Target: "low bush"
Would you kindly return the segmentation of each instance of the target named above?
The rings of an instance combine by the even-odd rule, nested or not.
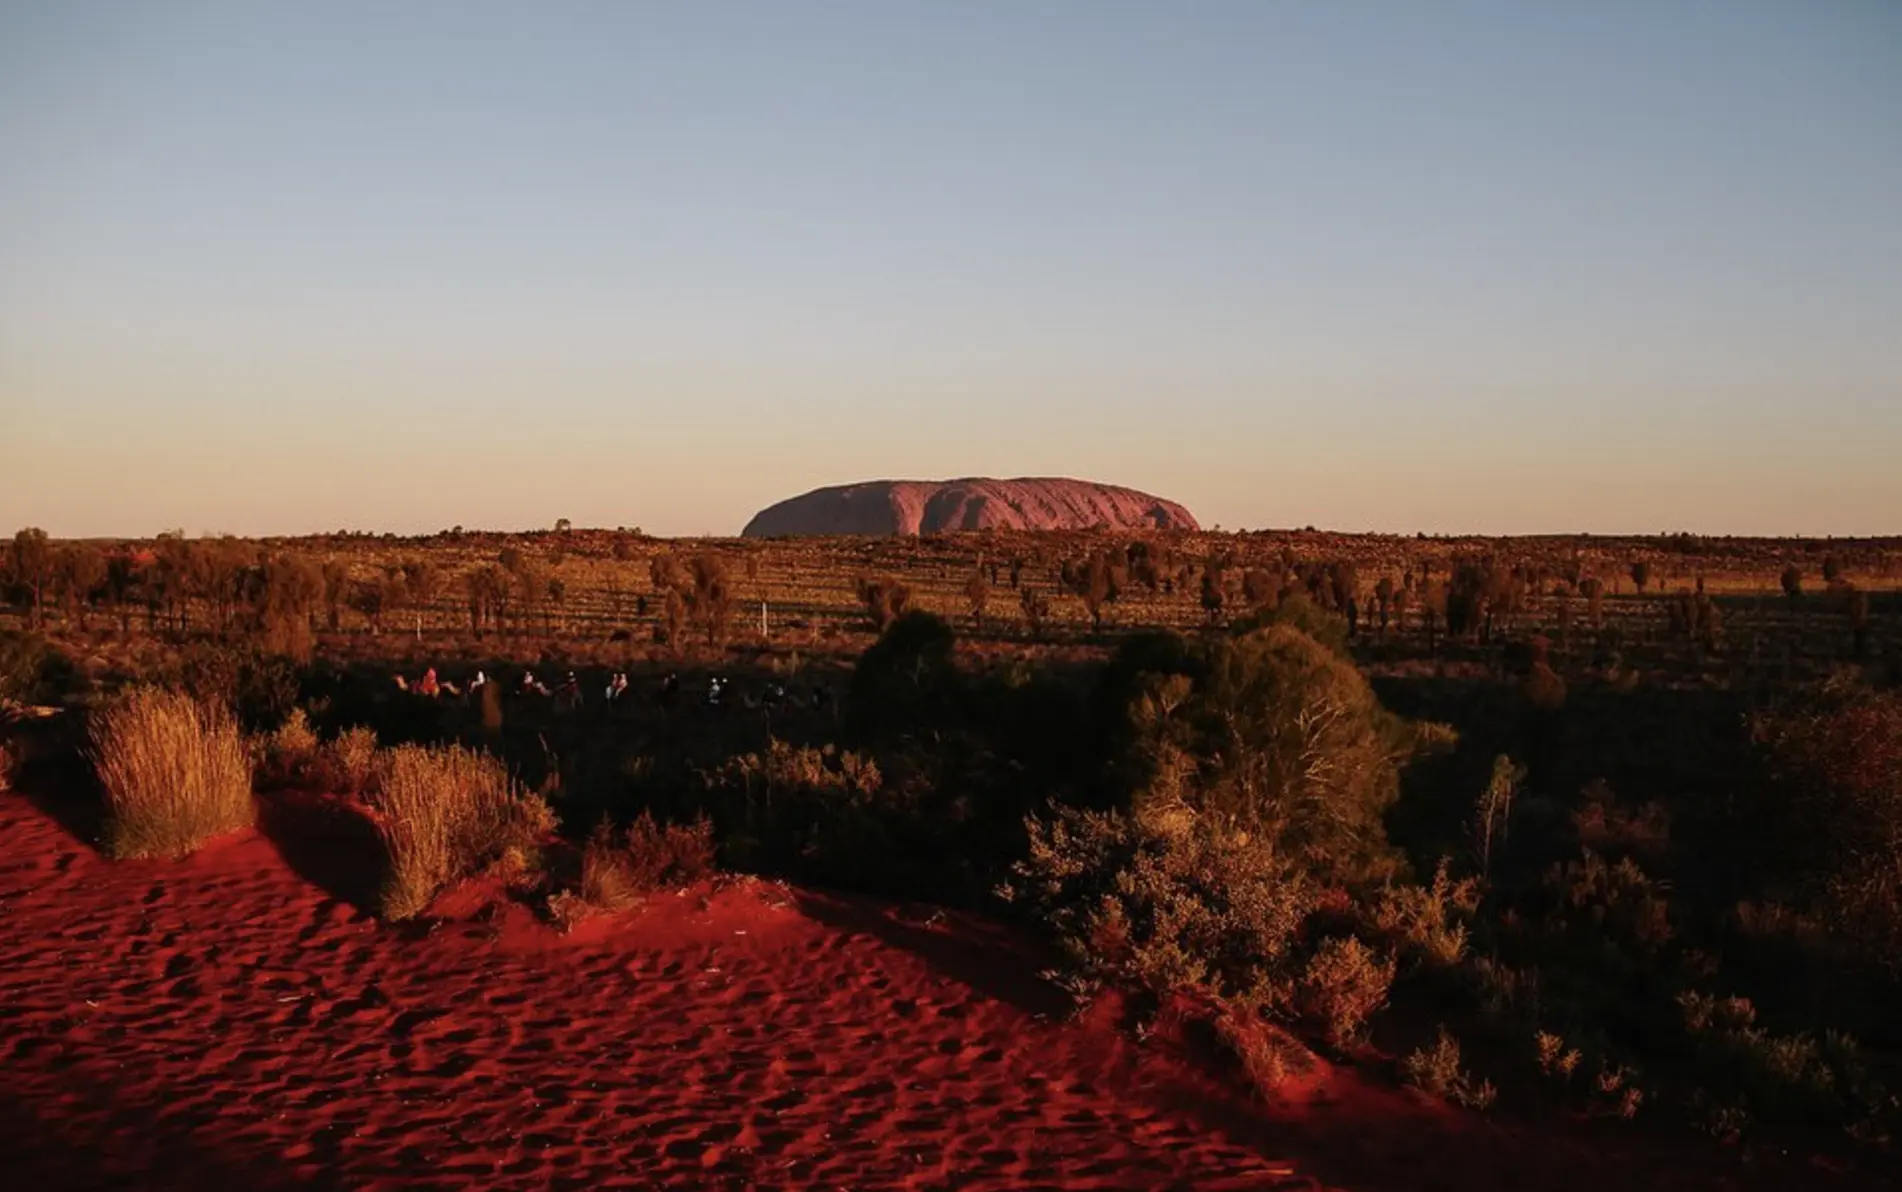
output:
[[[1468,929],[1461,920],[1472,915],[1480,899],[1479,882],[1471,878],[1451,879],[1448,866],[1443,860],[1429,885],[1396,884],[1382,888],[1372,900],[1368,918],[1375,932],[1413,962],[1430,968],[1449,969],[1465,958],[1469,940]]]
[[[1315,1057],[1294,1039],[1276,1028],[1250,1009],[1225,1003],[1218,1005],[1209,1022],[1218,1046],[1231,1057],[1246,1083],[1259,1095],[1268,1095],[1292,1076],[1297,1077],[1311,1069]]]
[[[370,789],[377,762],[377,736],[373,729],[361,725],[344,730],[330,745],[328,751],[332,767],[339,781],[348,793],[362,795]]]
[[[1268,1004],[1286,978],[1295,936],[1315,901],[1313,886],[1264,843],[1222,831],[1202,817],[1187,816],[1160,823],[1126,815],[1065,809],[1028,821],[1029,850],[999,894],[1023,908],[1051,932],[1067,961],[1063,971],[1051,975],[1080,996],[1109,984],[1126,984],[1160,995],[1187,986],[1253,1004]]]
[[[90,724],[90,756],[101,784],[105,806],[105,850],[116,858],[185,856],[216,835],[249,827],[255,821],[250,762],[243,739],[229,713],[220,705],[204,704],[182,693],[143,687],[130,692],[97,713]]]
[[[607,819],[598,824],[583,849],[579,881],[574,889],[561,891],[550,898],[550,915],[567,928],[594,912],[626,909],[657,890],[687,885],[712,873],[714,866],[713,824],[703,817],[690,824],[659,824],[645,811],[625,833],[617,832]]]
[[[1336,1047],[1348,1046],[1360,1038],[1369,1017],[1384,1006],[1397,969],[1393,957],[1380,954],[1353,937],[1327,938],[1310,958],[1295,987],[1295,1009],[1302,1018]]]
[[[296,706],[299,690],[299,669],[288,659],[266,655],[250,648],[202,643],[184,650],[171,670],[167,685],[179,688],[196,698],[234,709],[240,725],[248,732],[268,731],[282,722]]]
[[[405,745],[388,752],[370,800],[387,854],[387,870],[379,906],[386,919],[405,919],[420,913],[444,886],[513,855],[520,864],[555,827],[555,815],[541,797],[524,792],[495,757],[456,746],[433,747]]]
[[[1122,755],[1111,766],[1128,788],[1128,805],[1139,812],[1182,806],[1235,830],[1262,837],[1313,872],[1352,880],[1394,872],[1395,861],[1382,818],[1399,794],[1399,767],[1422,743],[1412,726],[1386,711],[1354,665],[1292,624],[1277,622],[1241,634],[1188,643],[1171,635],[1149,634],[1130,640],[1112,661],[1105,689],[1112,734]]]
[[[711,874],[716,866],[712,823],[703,816],[687,824],[658,824],[649,812],[643,812],[627,830],[624,847],[626,870],[635,890],[640,893],[688,885]]]
[[[1766,779],[1766,819],[1775,831],[1771,866],[1805,890],[1812,912],[1849,951],[1862,960],[1902,975],[1902,694],[1876,691],[1840,680],[1758,717],[1751,725]]]
[[[252,740],[257,781],[260,789],[267,790],[311,784],[321,778],[316,772],[321,760],[319,740],[302,709],[294,709],[277,729]]]
[[[1461,1050],[1458,1040],[1442,1025],[1434,1041],[1410,1053],[1401,1060],[1401,1074],[1406,1083],[1440,1099],[1469,1108],[1482,1110],[1490,1107],[1496,1098],[1496,1091],[1489,1081],[1474,1083],[1472,1075],[1461,1067]]]
[[[35,633],[0,628],[0,707],[10,703],[35,704],[55,699],[73,675],[73,665],[67,657]]]

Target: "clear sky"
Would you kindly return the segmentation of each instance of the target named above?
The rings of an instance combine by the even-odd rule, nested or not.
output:
[[[1068,475],[1133,485],[1185,502],[1206,524],[1454,532],[1902,533],[1902,4],[1891,0],[1461,0],[601,2],[0,0],[0,531],[31,523],[63,535],[547,526],[556,518],[663,533],[734,533],[757,507],[819,485],[878,477]]]

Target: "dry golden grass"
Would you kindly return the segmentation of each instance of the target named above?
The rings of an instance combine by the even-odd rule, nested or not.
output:
[[[712,873],[714,866],[714,847],[711,821],[703,817],[690,824],[659,824],[645,810],[623,837],[605,819],[597,826],[583,850],[579,883],[574,890],[560,892],[550,899],[550,913],[567,928],[597,911],[613,911],[629,908],[656,890],[687,885]]]
[[[432,748],[404,745],[386,754],[373,800],[378,828],[387,852],[387,869],[380,900],[382,914],[392,920],[409,918],[423,911],[440,890],[457,879],[477,873],[512,851],[525,855],[556,827],[554,813],[540,797],[524,792],[495,757],[454,746]]]
[[[358,726],[343,731],[329,747],[337,775],[350,793],[360,794],[369,789],[377,758],[377,738],[374,730],[365,726]]]
[[[242,736],[227,709],[200,703],[181,693],[153,688],[134,689],[96,715],[91,725],[91,756],[105,795],[105,850],[116,858],[185,856],[216,835],[250,826],[255,818],[249,758]]]

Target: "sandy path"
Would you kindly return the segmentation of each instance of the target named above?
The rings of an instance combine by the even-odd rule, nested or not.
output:
[[[17,1187],[459,1187],[1136,1189],[1411,1188],[1498,1186],[1742,1187],[1727,1170],[1609,1157],[1579,1138],[1537,1138],[1417,1106],[1402,1094],[1368,1088],[1280,1119],[1256,1109],[1189,1065],[1106,1028],[1056,1021],[1025,960],[972,924],[931,925],[852,903],[755,883],[705,898],[667,898],[631,921],[599,922],[563,939],[508,904],[420,932],[391,929],[293,873],[263,836],[223,843],[189,862],[109,864],[16,796],[0,796],[0,1136]],[[1793,1183],[1759,1167],[1750,1186],[1820,1187],[1813,1169]]]

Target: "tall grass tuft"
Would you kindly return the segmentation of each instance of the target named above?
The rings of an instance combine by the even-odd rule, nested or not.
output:
[[[362,725],[344,730],[330,745],[330,755],[339,780],[349,794],[363,794],[370,788],[377,760],[377,739],[374,730]]]
[[[555,826],[555,814],[540,797],[524,792],[495,757],[456,746],[435,748],[407,745],[391,750],[370,798],[387,852],[388,867],[380,899],[383,916],[396,921],[421,913],[440,890],[457,879],[475,874],[513,851],[528,854]]]
[[[251,826],[255,819],[248,752],[233,718],[224,706],[202,703],[180,692],[146,688],[132,691],[98,713],[90,724],[90,755],[105,794],[105,851],[115,858],[186,856],[215,835]]]
[[[579,887],[554,894],[548,906],[556,921],[569,929],[593,912],[622,910],[658,890],[690,884],[713,872],[715,855],[711,822],[703,816],[690,824],[658,824],[647,810],[622,835],[605,819],[597,826],[583,850]]]

